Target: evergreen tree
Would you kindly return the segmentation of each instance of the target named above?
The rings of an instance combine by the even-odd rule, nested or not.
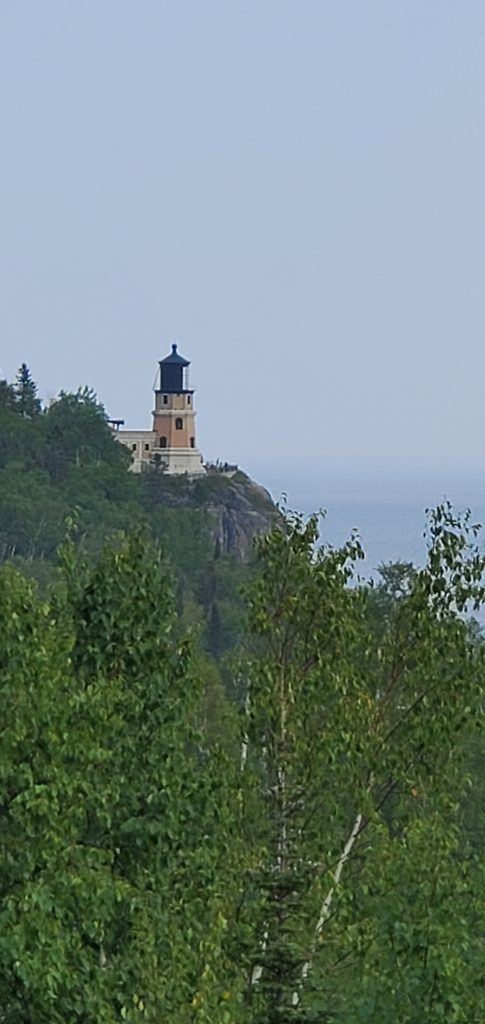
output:
[[[0,382],[0,410],[14,411],[16,402],[16,396],[14,387],[5,380],[3,378]]]
[[[223,641],[221,619],[218,603],[214,598],[210,611],[207,627],[207,640],[206,644],[208,652],[213,658],[218,659],[222,653],[223,647]]]
[[[15,385],[16,407],[21,416],[26,418],[31,419],[38,415],[41,411],[41,403],[37,396],[37,387],[26,364],[22,363],[19,369],[16,380]]]

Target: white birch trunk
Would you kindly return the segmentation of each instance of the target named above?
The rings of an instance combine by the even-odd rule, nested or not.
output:
[[[323,902],[321,909],[319,918],[316,925],[311,950],[311,955],[314,954],[319,936],[324,926],[330,915],[332,903],[336,888],[339,884],[343,869],[345,864],[349,858],[356,840],[360,831],[363,817],[360,813],[356,818],[351,832],[348,838],[333,875],[333,883]],[[308,977],[312,966],[312,957],[303,965],[301,979],[301,985],[303,985]],[[292,1003],[295,1006],[299,1004],[300,998],[299,992],[293,992]]]
[[[241,758],[240,767],[241,773],[243,773],[246,765],[248,753],[248,733],[246,727],[244,729],[241,746]],[[250,708],[250,698],[249,687],[248,690],[245,702],[245,718],[248,720]]]
[[[250,984],[252,986],[258,984],[262,976],[263,970],[262,965],[255,965],[252,971]],[[264,954],[267,946],[268,938],[269,934],[267,928],[263,934],[263,938],[261,944],[261,949]]]
[[[276,867],[279,872],[286,868],[287,851],[287,838],[286,815],[287,806],[286,779],[285,767],[281,763],[276,766],[277,790],[277,805],[280,821],[279,833],[277,840],[277,852]],[[284,671],[282,674],[280,684],[280,737],[282,746],[284,747],[287,729],[286,720],[287,715]],[[253,969],[250,982],[251,986],[258,984],[263,974],[263,968],[261,964],[256,964]],[[266,950],[269,938],[269,930],[266,925],[261,943],[262,953]],[[244,736],[242,750],[242,768],[245,763],[247,755],[247,738]],[[266,762],[267,749],[265,744],[262,751],[263,762]],[[249,705],[247,697],[246,706],[246,712],[249,713]]]

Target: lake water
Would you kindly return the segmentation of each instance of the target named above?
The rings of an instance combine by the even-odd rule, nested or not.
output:
[[[436,506],[445,498],[451,501],[455,511],[471,508],[474,522],[485,523],[485,483],[476,478],[454,476],[443,474],[406,480],[393,478],[367,479],[360,477],[343,479],[330,474],[319,480],[294,482],[287,489],[288,507],[307,514],[321,508],[326,509],[326,516],[322,524],[322,538],[334,545],[343,544],[354,528],[358,530],[367,558],[359,567],[360,575],[370,576],[380,563],[405,559],[419,565],[425,558],[426,546],[423,534],[426,523],[425,509]],[[279,480],[273,480],[271,489],[276,501],[284,489]],[[480,545],[485,546],[483,536]]]

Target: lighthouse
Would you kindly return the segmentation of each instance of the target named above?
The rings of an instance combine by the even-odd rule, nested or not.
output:
[[[147,465],[158,466],[170,475],[182,475],[197,476],[205,473],[202,456],[196,443],[194,392],[189,383],[189,371],[190,361],[177,352],[177,345],[173,343],[171,353],[160,361],[154,393],[155,397],[152,430],[120,430],[121,421],[115,421],[115,437],[132,451],[132,471],[139,472]]]
[[[186,473],[194,475],[204,472],[201,453],[197,450],[195,424],[194,391],[189,384],[189,370],[190,362],[177,352],[177,344],[173,344],[171,353],[159,362],[158,385],[155,390],[155,407],[153,413],[153,430],[156,441],[156,446],[167,472],[175,474]]]

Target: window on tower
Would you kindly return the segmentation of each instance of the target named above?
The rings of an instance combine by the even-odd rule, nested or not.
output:
[[[191,436],[190,439],[190,446],[191,448],[195,448],[195,437]]]
[[[160,439],[160,447],[162,448],[166,448],[167,446],[167,437],[165,436],[161,436]]]
[[[187,403],[190,407],[191,403],[191,397],[189,394],[187,397]]]
[[[175,424],[176,430],[182,430],[183,428],[183,422],[182,418],[176,418]]]
[[[163,397],[163,404],[167,404],[168,402],[168,395],[164,394]]]

